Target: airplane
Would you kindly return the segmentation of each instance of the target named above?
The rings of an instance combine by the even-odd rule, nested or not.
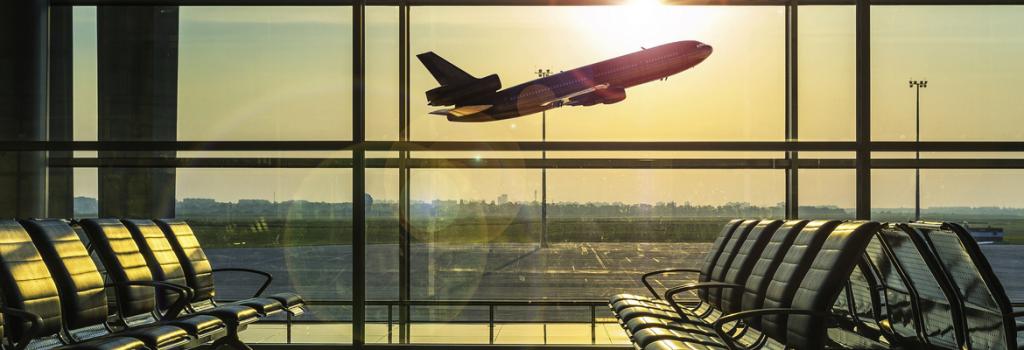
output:
[[[713,51],[711,46],[697,41],[679,41],[641,50],[618,57],[540,78],[502,90],[500,80],[497,74],[476,78],[430,51],[416,56],[441,86],[425,92],[429,106],[453,106],[429,113],[444,116],[451,122],[486,122],[520,117],[563,106],[587,106],[618,103],[626,98],[625,89],[654,80],[661,80],[690,68],[704,61]]]

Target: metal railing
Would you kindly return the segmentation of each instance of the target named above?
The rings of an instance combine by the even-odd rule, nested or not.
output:
[[[417,319],[411,316],[404,324],[481,324],[486,323],[488,327],[488,344],[494,344],[496,324],[543,324],[544,344],[547,344],[547,324],[577,324],[584,323],[589,324],[590,334],[590,344],[597,344],[597,324],[610,324],[614,323],[612,315],[607,313],[609,320],[600,320],[598,316],[598,308],[607,308],[609,303],[605,300],[544,300],[540,301],[528,300],[415,300],[409,301],[387,300],[370,300],[365,303],[366,306],[383,306],[387,308],[386,317],[381,320],[371,320],[367,317],[366,323],[385,323],[387,327],[387,344],[395,344],[394,326],[401,321],[395,319],[395,309],[401,307],[433,306],[440,307],[455,307],[474,306],[487,308],[487,320],[448,320],[444,321]],[[585,320],[496,320],[496,310],[500,307],[577,307],[589,309],[589,317]],[[286,344],[293,344],[293,326],[297,323],[317,324],[334,323],[351,323],[352,319],[327,320],[305,319],[296,320],[289,314],[283,319],[268,319],[261,322],[265,324],[284,324],[286,333]],[[310,306],[353,306],[352,300],[312,300],[305,303]]]

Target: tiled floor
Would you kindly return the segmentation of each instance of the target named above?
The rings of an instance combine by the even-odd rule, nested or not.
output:
[[[561,323],[555,324],[529,323],[527,324],[496,324],[494,331],[494,344],[592,344],[591,337],[590,323]],[[489,330],[487,324],[466,324],[432,323],[411,325],[411,342],[416,343],[455,344],[488,344]],[[292,343],[350,343],[352,334],[351,323],[295,323],[292,327]],[[286,325],[282,323],[252,324],[241,336],[242,340],[249,343],[287,343]],[[597,344],[629,344],[628,338],[617,324],[602,323],[596,325],[593,342]],[[366,334],[368,343],[388,343],[387,325],[381,324],[367,324]],[[392,340],[397,340],[398,327],[393,325]]]

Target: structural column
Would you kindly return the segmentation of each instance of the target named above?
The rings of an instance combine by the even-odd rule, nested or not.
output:
[[[856,142],[857,146],[856,157],[856,219],[870,219],[871,199],[871,166],[870,162],[871,128],[871,77],[870,28],[871,24],[870,15],[870,0],[857,0],[856,9]]]
[[[786,141],[794,142],[799,140],[799,121],[798,114],[799,110],[798,93],[798,28],[799,6],[797,0],[792,0],[786,7],[786,29],[785,33],[786,47],[786,131]],[[790,163],[786,171],[786,194],[785,217],[789,219],[799,218],[799,153],[795,151],[788,151],[786,156]]]
[[[362,349],[365,344],[366,260],[366,232],[365,219],[366,215],[365,186],[365,170],[366,166],[364,145],[365,141],[365,10],[366,0],[357,0],[353,5],[352,13],[353,33],[353,57],[352,76],[353,80],[352,91],[353,96],[352,113],[352,137],[356,147],[353,151],[353,165],[352,188],[353,192],[352,281],[352,317],[353,321],[352,334],[352,342],[355,349]]]
[[[58,6],[50,8],[49,53],[49,133],[48,137],[50,141],[73,141],[73,45],[72,6]],[[48,167],[47,172],[47,217],[74,218],[74,169],[70,167]],[[49,151],[49,158],[72,158],[73,152],[66,151]]]
[[[178,8],[165,6],[101,6],[97,8],[98,60],[98,141],[176,141],[178,26]],[[105,217],[173,217],[175,198],[175,168],[99,168],[99,215]],[[99,158],[142,157],[175,157],[175,151],[155,151],[144,150],[131,152],[117,151],[100,151]]]
[[[47,110],[48,3],[44,0],[0,1],[0,141],[45,141]],[[46,189],[45,183],[46,175],[45,151],[26,151],[22,152],[0,152],[0,217],[45,217]]]

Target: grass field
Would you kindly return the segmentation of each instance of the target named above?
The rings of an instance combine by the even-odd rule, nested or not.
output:
[[[350,244],[352,235],[352,224],[350,220],[255,219],[243,220],[229,220],[213,218],[187,218],[204,245],[215,247],[243,246],[248,247],[269,247]],[[716,237],[727,218],[708,218],[690,219],[668,218],[596,218],[564,219],[549,219],[547,241],[552,242],[709,242]],[[541,226],[539,221],[504,217],[451,219],[415,220],[411,222],[413,243],[528,243],[539,242],[541,238]],[[367,243],[372,244],[397,244],[399,224],[395,219],[367,218]]]
[[[247,219],[187,218],[204,244],[213,247],[276,247],[350,244],[352,235],[352,220],[298,219],[271,219],[257,218]],[[547,240],[552,243],[591,242],[615,243],[620,242],[637,242],[658,243],[681,242],[688,243],[713,241],[728,218],[549,218]],[[415,220],[411,222],[413,243],[439,243],[444,244],[467,243],[538,243],[541,238],[541,224],[538,220],[509,217],[478,217],[474,218],[443,218]],[[399,223],[397,219],[367,218],[367,243],[372,244],[393,244],[398,242]],[[984,222],[988,225],[1004,228],[1006,244],[1024,244],[1024,220],[987,218]]]

